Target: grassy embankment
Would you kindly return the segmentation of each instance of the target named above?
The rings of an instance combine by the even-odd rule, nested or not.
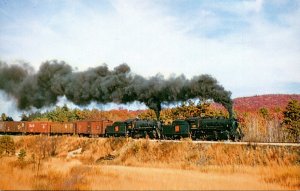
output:
[[[195,144],[188,140],[178,143],[153,142],[146,140],[118,139],[95,139],[72,137],[51,137],[27,136],[25,137],[14,137],[16,150],[25,149],[26,156],[24,161],[19,160],[17,156],[4,157],[0,158],[1,167],[0,176],[0,189],[120,189],[217,189],[264,189],[268,190],[289,189],[300,189],[300,179],[299,148],[269,146],[265,146],[206,144]],[[73,154],[69,152],[81,148],[80,154]]]

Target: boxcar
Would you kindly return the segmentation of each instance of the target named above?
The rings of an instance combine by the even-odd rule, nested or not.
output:
[[[75,121],[76,128],[76,132],[75,130],[76,134],[78,134],[80,136],[86,136],[90,135],[91,131],[91,129],[89,121],[77,121],[76,123]]]
[[[69,122],[53,122],[49,123],[50,125],[50,130],[51,134],[74,134],[75,132],[75,125],[73,123]]]
[[[5,122],[5,130],[7,134],[20,134],[24,133],[25,129],[25,122],[23,122],[17,121],[19,122],[13,121],[9,121]]]
[[[31,121],[33,122],[26,122],[25,125],[25,133],[30,134],[50,134],[50,129],[49,122]]]
[[[104,120],[100,121],[90,121],[89,124],[90,128],[90,132],[91,136],[103,136],[105,135],[105,131],[107,127],[108,126],[113,124],[113,122],[109,120]]]
[[[4,121],[0,121],[0,133],[5,133],[6,131],[5,126],[5,122]]]
[[[163,125],[162,128],[163,134],[165,139],[176,139],[190,137],[191,133],[190,131],[190,127],[188,122],[184,120],[174,120],[172,124],[170,125]]]

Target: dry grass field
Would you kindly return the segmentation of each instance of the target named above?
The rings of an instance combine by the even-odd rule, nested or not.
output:
[[[17,154],[13,156],[4,156],[0,158],[1,169],[0,174],[0,190],[7,190],[29,189],[46,190],[133,190],[199,190],[203,189],[208,190],[291,190],[300,189],[300,152],[298,148],[290,147],[240,145],[206,144],[195,144],[188,140],[177,143],[155,142],[144,140],[135,140],[122,138],[118,139],[114,138],[105,139],[73,137],[20,136],[14,138]],[[18,159],[17,153],[22,149],[26,150],[26,157],[22,160]]]

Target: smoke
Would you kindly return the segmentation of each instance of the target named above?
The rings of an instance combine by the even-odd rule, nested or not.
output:
[[[132,73],[128,64],[122,64],[111,70],[105,65],[100,66],[81,72],[73,71],[71,66],[62,61],[53,60],[42,63],[38,71],[34,73],[32,68],[28,64],[8,65],[4,62],[0,62],[0,89],[4,90],[7,94],[14,97],[17,101],[17,105],[19,109],[26,110],[32,107],[40,108],[46,106],[51,106],[57,102],[59,96],[66,96],[67,99],[80,106],[86,105],[93,101],[104,104],[109,103],[130,103],[136,101],[142,102],[150,108],[154,110],[158,119],[159,119],[162,104],[168,104],[195,98],[206,99],[212,99],[216,102],[221,103],[228,111],[231,117],[232,113],[232,107],[231,92],[225,90],[214,78],[209,75],[203,75],[195,76],[190,80],[183,75],[170,77],[166,79],[161,75],[154,76],[148,79]]]

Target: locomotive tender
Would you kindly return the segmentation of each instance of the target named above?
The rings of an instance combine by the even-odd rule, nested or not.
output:
[[[231,140],[236,141],[241,139],[243,135],[239,127],[236,119],[231,118],[227,119],[223,118],[208,118],[195,117],[191,118],[174,120],[171,124],[163,125],[160,121],[152,120],[130,119],[123,121],[119,121],[113,122],[109,120],[91,121],[61,122],[19,121],[21,122],[9,121],[0,121],[0,134],[21,134],[23,135],[30,134],[65,135],[64,134],[94,137],[125,137],[140,138],[163,139],[170,139],[191,138],[194,140],[198,139],[205,140]]]

